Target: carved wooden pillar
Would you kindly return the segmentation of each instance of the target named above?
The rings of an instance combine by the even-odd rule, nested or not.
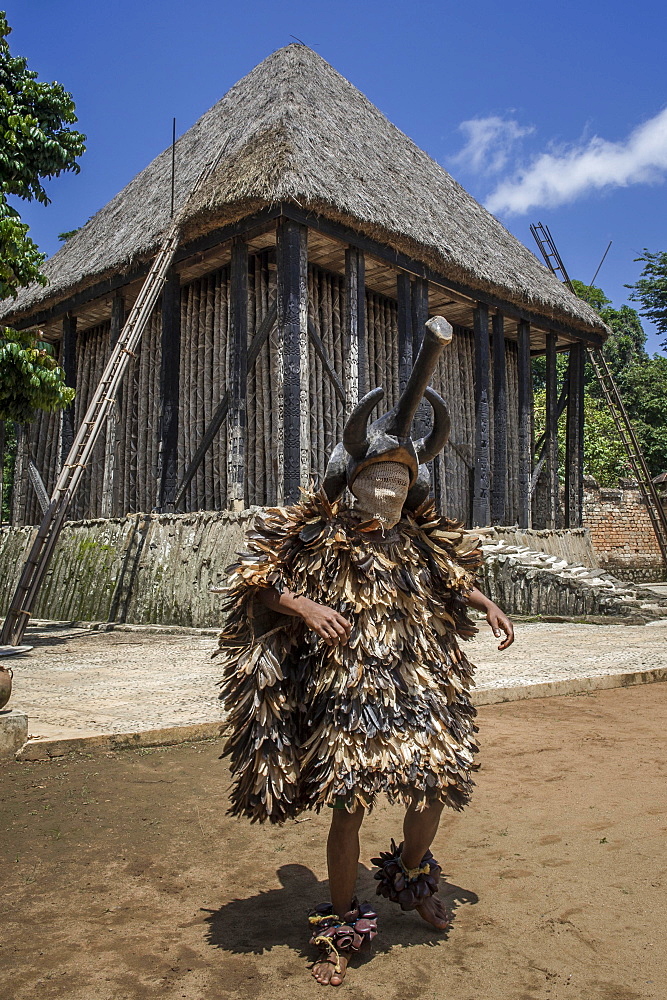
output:
[[[533,397],[530,349],[530,324],[522,319],[518,325],[518,425],[519,449],[518,464],[519,498],[518,523],[521,528],[531,528],[531,498]]]
[[[493,416],[494,438],[491,498],[491,524],[505,524],[507,515],[506,507],[507,489],[507,405],[506,362],[504,328],[504,316],[499,312],[493,315],[492,325],[493,335],[492,344],[493,366]]]
[[[546,334],[546,404],[545,427],[546,469],[546,527],[554,529],[558,527],[558,495],[559,491],[558,468],[558,422],[557,409],[558,405],[557,360],[556,350],[557,336],[553,331]]]
[[[310,472],[308,373],[308,335],[307,228],[289,219],[281,218],[277,230],[277,314],[278,334],[282,349],[282,440],[278,442],[278,449],[282,454],[281,470],[282,483],[278,483],[278,493],[285,503],[292,503],[299,499],[299,485],[307,485]]]
[[[365,260],[363,252],[351,246],[345,252],[345,374],[346,417],[358,401],[368,390],[368,359],[366,333],[365,300]]]
[[[409,274],[401,271],[397,277],[397,310],[399,386],[401,392],[405,389],[412,367],[412,345],[413,341],[412,326],[411,280]]]
[[[566,428],[565,509],[565,527],[581,527],[583,514],[584,414],[584,384],[585,350],[583,343],[579,342],[572,345],[569,352],[567,421]]]
[[[118,510],[117,498],[118,490],[117,476],[118,472],[118,424],[121,412],[122,386],[116,394],[115,400],[106,421],[105,450],[101,510],[101,517],[110,517],[125,513]],[[109,346],[111,352],[118,341],[124,322],[125,314],[124,299],[121,292],[117,292],[112,301]]]
[[[475,367],[474,377],[475,399],[475,440],[473,482],[473,499],[472,520],[474,526],[484,526],[490,524],[490,418],[489,395],[489,374],[490,358],[488,320],[488,306],[479,301],[474,311],[474,345]]]
[[[229,388],[227,476],[228,488],[228,507],[233,510],[244,509],[246,493],[246,404],[247,382],[248,318],[248,255],[246,240],[239,237],[233,241],[230,274],[231,321],[228,383]]]
[[[68,312],[63,318],[62,329],[62,342],[60,364],[64,371],[66,385],[76,389],[76,351],[77,317]],[[68,407],[61,411],[61,432],[60,437],[61,445],[60,449],[61,465],[65,460],[72,446],[75,435],[75,401]]]

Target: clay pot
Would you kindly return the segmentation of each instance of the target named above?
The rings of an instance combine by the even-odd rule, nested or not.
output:
[[[13,672],[10,668],[6,668],[0,665],[0,709],[4,708],[11,697]]]

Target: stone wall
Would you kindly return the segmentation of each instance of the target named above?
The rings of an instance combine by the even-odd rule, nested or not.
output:
[[[647,509],[637,488],[627,486],[616,488],[599,487],[594,480],[588,478],[584,494],[584,525],[589,531],[600,566],[622,579],[637,582],[645,582],[663,580],[667,578],[666,570]]]
[[[32,617],[55,620],[114,621],[140,624],[157,623],[199,627],[216,626],[222,623],[220,595],[209,591],[224,580],[226,567],[234,560],[235,552],[243,547],[243,533],[256,508],[238,512],[201,512],[196,514],[130,515],[121,519],[97,519],[66,523],[58,543]],[[0,610],[5,614],[26,557],[34,528],[0,528]]]

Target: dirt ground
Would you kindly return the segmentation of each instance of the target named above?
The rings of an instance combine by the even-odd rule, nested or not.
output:
[[[225,817],[228,770],[218,759],[220,742],[2,766],[0,992],[4,1000],[153,1000],[303,999],[326,992],[308,976],[306,909],[327,897],[323,849],[329,815],[310,816],[282,828],[261,828]],[[371,956],[355,961],[338,993],[360,1000],[402,1000],[407,997],[465,1000],[629,1000],[667,997],[667,910],[664,885],[667,868],[667,683],[583,695],[496,705],[480,709],[482,765],[472,806],[462,815],[447,813],[434,847],[450,881],[442,891],[455,910],[454,925],[445,937],[380,899],[380,931]],[[382,805],[362,826],[361,897],[374,898],[369,858],[400,832],[400,811]]]

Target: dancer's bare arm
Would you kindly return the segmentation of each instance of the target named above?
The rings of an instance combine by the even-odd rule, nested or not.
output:
[[[335,610],[319,604],[303,596],[297,595],[286,589],[280,593],[272,587],[265,587],[258,594],[258,599],[270,609],[290,616],[301,617],[307,626],[313,630],[319,635],[330,645],[347,642],[352,626],[350,622]]]
[[[488,623],[497,639],[501,636],[501,631],[505,633],[506,638],[497,646],[501,650],[508,648],[514,642],[514,630],[511,621],[499,607],[482,593],[476,586],[470,593],[466,595],[466,600],[469,605],[485,614]]]

